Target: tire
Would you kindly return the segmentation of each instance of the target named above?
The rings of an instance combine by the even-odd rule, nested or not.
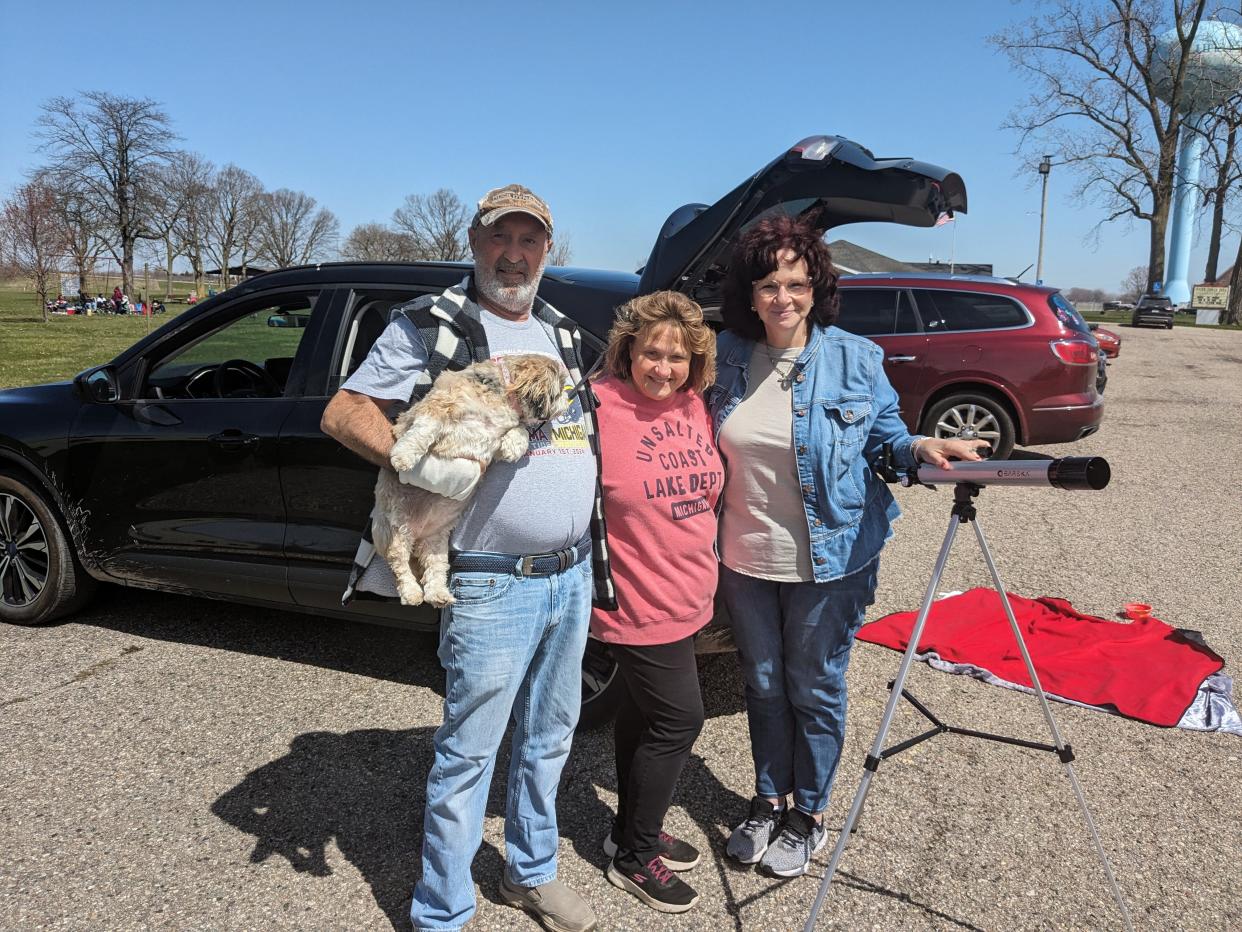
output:
[[[937,438],[986,439],[993,448],[992,459],[1003,459],[1008,457],[1016,441],[1016,435],[1013,420],[1005,406],[993,396],[973,393],[961,393],[947,396],[932,406],[925,416],[921,426],[921,433]]]
[[[589,638],[582,662],[582,695],[579,728],[585,730],[596,729],[608,723],[616,716],[624,686],[616,662],[612,657],[606,644],[593,638]]]
[[[24,479],[7,473],[0,473],[0,622],[22,625],[39,625],[53,621],[79,608],[95,589],[95,583],[80,566],[55,511],[43,494]]]

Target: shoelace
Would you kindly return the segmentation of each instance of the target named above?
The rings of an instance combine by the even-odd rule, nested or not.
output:
[[[678,840],[664,831],[660,831],[659,836],[658,835],[660,841],[670,846],[676,843]]]
[[[777,840],[777,844],[795,850],[809,845],[811,836],[802,832],[798,828],[787,824],[784,828]]]
[[[660,885],[667,885],[672,878],[672,873],[666,866],[658,855],[650,860],[646,866],[648,871]]]

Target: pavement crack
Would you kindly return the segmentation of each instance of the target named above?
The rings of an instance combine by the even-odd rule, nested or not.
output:
[[[84,681],[98,675],[117,664],[126,656],[143,650],[142,646],[130,645],[123,648],[119,655],[99,660],[62,682],[43,691],[0,702],[0,708],[4,708],[43,697],[64,688]]]

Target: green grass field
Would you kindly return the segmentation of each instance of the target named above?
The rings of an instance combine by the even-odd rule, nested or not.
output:
[[[169,304],[167,313],[151,318],[128,315],[120,316],[109,315],[81,316],[52,315],[48,323],[44,324],[38,298],[34,293],[19,286],[0,283],[0,389],[70,378],[82,370],[108,361],[149,332],[159,327],[187,307],[183,304]]]

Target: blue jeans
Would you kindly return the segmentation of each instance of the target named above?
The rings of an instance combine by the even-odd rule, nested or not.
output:
[[[763,797],[781,798],[792,793],[795,808],[812,815],[826,810],[844,738],[847,703],[845,675],[855,634],[874,596],[878,559],[857,573],[828,583],[779,583],[753,578],[721,566],[720,587],[730,613],[744,677],[751,746],[756,774],[756,794]]]
[[[447,675],[443,722],[434,737],[434,762],[428,776],[422,854],[423,872],[412,897],[411,918],[416,929],[461,929],[476,911],[471,863],[482,841],[483,819],[496,757],[511,715],[515,722],[508,779],[505,832],[507,871],[512,882],[528,888],[556,878],[558,834],[555,802],[560,775],[569,752],[580,709],[581,667],[591,608],[591,562],[590,557],[553,576],[519,578],[508,574],[454,573],[450,588],[457,602],[442,611],[439,656]]]

